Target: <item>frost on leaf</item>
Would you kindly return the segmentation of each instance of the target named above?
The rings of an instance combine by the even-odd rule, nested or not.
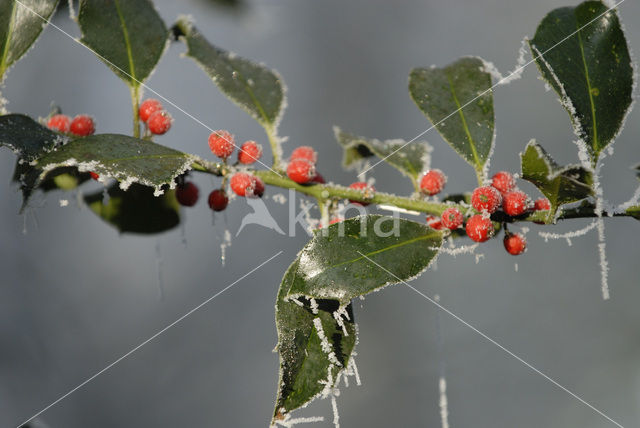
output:
[[[347,367],[356,342],[356,332],[351,305],[347,306],[345,310],[348,314],[348,319],[344,320],[344,327],[347,334],[334,318],[333,313],[340,308],[338,302],[329,300],[317,300],[317,308],[312,309],[310,299],[288,299],[287,295],[292,283],[296,281],[295,274],[299,263],[297,259],[290,267],[285,275],[281,284],[276,305],[276,325],[278,332],[278,351],[280,358],[280,369],[277,399],[273,418],[274,422],[285,419],[290,412],[306,405],[314,399],[321,396],[326,389],[335,388],[339,373]]]
[[[532,183],[550,200],[551,208],[548,219],[552,219],[560,205],[576,202],[593,195],[593,179],[592,172],[579,165],[558,166],[551,157],[535,140],[531,140],[527,145],[524,153],[521,153],[521,162],[522,178]]]
[[[44,179],[49,172],[61,167],[75,167],[81,172],[91,171],[97,173],[103,179],[109,177],[118,180],[122,190],[128,189],[131,184],[137,183],[154,188],[154,196],[162,195],[165,185],[172,189],[176,187],[175,178],[192,168],[192,163],[196,160],[193,156],[147,141],[123,135],[113,134],[100,134],[73,140],[67,144],[43,156],[37,160],[37,168],[41,171],[39,179]]]
[[[592,166],[596,165],[601,152],[615,140],[630,110],[634,83],[634,69],[624,33],[616,9],[612,10],[600,1],[586,1],[575,7],[564,7],[553,10],[541,21],[530,44],[533,56],[544,79],[558,93],[562,104],[569,113],[575,132],[587,149]]]
[[[410,71],[409,84],[409,91],[413,100],[421,111],[425,114],[447,143],[481,175],[486,178],[487,168],[493,149],[495,138],[492,84],[492,75],[487,70],[487,63],[479,57],[464,57],[443,68],[417,68]]]
[[[174,35],[186,44],[188,49],[186,55],[194,60],[207,74],[225,95],[266,128],[276,130],[286,105],[286,88],[279,74],[263,65],[248,60],[210,44],[187,17],[180,17],[178,21],[173,28]]]
[[[368,157],[376,156],[388,163],[412,180],[416,185],[422,172],[430,169],[430,156],[432,149],[431,145],[425,141],[414,141],[410,142],[400,139],[387,140],[383,141],[356,136],[342,131],[339,127],[334,127],[334,133],[338,143],[344,148],[343,161],[343,168],[348,169],[357,169],[365,162]]]

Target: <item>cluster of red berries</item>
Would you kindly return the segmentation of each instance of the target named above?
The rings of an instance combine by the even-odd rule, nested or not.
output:
[[[160,101],[150,98],[141,103],[139,107],[139,118],[144,123],[151,134],[158,135],[162,135],[169,131],[173,122],[173,118],[164,108]]]
[[[50,129],[61,133],[70,134],[77,136],[87,136],[92,135],[95,131],[95,121],[89,116],[84,114],[78,115],[73,118],[63,114],[55,114],[48,119],[47,126]]]
[[[471,198],[471,206],[480,213],[471,216],[466,220],[465,231],[469,238],[477,242],[485,242],[496,233],[490,216],[500,208],[508,216],[514,217],[521,216],[532,210],[550,210],[550,202],[545,198],[540,198],[534,202],[523,192],[517,188],[513,175],[506,171],[502,171],[495,174],[492,178],[491,185],[478,187],[473,192]],[[440,218],[433,216],[427,216],[427,224],[431,227],[438,230],[445,228],[452,230],[462,227],[465,222],[463,214],[456,207],[450,207],[445,210]],[[420,191],[429,195],[434,195],[442,191],[446,182],[446,178],[440,170],[430,170],[423,175],[420,184]],[[526,240],[520,233],[507,233],[504,239],[505,250],[513,255],[522,254],[526,248]]]
[[[313,148],[308,146],[300,146],[293,150],[292,154],[290,155],[289,162],[287,166],[287,175],[290,179],[299,184],[321,183],[325,182],[320,175],[316,172],[317,154]]]
[[[191,207],[195,205],[199,198],[199,188],[193,183],[188,181],[178,185],[176,189],[176,198],[181,205]],[[222,211],[228,206],[229,199],[224,188],[216,189],[211,192],[208,197],[208,206],[214,211]]]

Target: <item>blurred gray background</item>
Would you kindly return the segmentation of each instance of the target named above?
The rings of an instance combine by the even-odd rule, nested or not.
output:
[[[226,267],[220,264],[220,243],[225,227],[234,235],[249,207],[238,200],[213,221],[204,197],[220,180],[196,176],[202,197],[197,207],[183,211],[185,226],[156,237],[122,236],[83,207],[78,207],[73,193],[56,192],[35,198],[26,217],[18,215],[21,197],[10,182],[15,156],[6,149],[0,151],[1,182],[0,191],[0,427],[15,426],[280,250],[285,252],[193,315],[43,414],[38,420],[50,428],[109,427],[266,427],[273,409],[278,367],[273,307],[279,282],[287,266],[308,239],[301,227],[294,239],[251,225],[229,247]],[[356,175],[340,170],[341,151],[333,139],[332,124],[366,137],[411,139],[430,125],[407,95],[407,75],[412,66],[445,65],[463,55],[477,55],[494,62],[503,73],[513,69],[522,37],[532,36],[540,19],[553,8],[578,2],[551,0],[397,0],[249,0],[239,8],[220,7],[203,0],[156,0],[157,9],[170,25],[180,13],[191,14],[209,41],[278,69],[289,87],[289,104],[280,131],[290,137],[284,153],[299,145],[313,145],[320,153],[319,167],[325,177],[348,185]],[[626,427],[640,426],[640,289],[637,260],[640,224],[631,219],[607,219],[606,225],[612,299],[602,302],[595,233],[574,240],[571,248],[563,241],[544,243],[535,224],[528,233],[529,251],[518,259],[506,254],[499,239],[480,246],[484,258],[477,265],[473,255],[441,256],[436,266],[411,284],[431,296],[439,294],[443,305]],[[339,402],[341,427],[439,427],[438,380],[441,366],[446,366],[451,427],[609,427],[614,425],[510,356],[401,284],[354,304],[361,333],[357,360],[363,385],[342,390]],[[89,51],[49,26],[31,53],[10,71],[4,91],[10,111],[45,116],[53,100],[69,114],[88,113],[98,117],[98,132],[131,132],[128,88]],[[532,63],[518,82],[496,88],[497,146],[491,170],[519,170],[518,155],[530,138],[536,138],[561,163],[578,161],[569,122],[554,93],[546,92]],[[185,47],[173,44],[147,84],[212,127],[229,129],[240,138],[266,142],[260,127],[223,97],[193,62],[179,58]],[[640,110],[634,110],[602,171],[606,198],[615,204],[628,200],[638,183],[630,166],[640,162]],[[449,174],[448,193],[471,190],[475,174],[432,130],[424,137],[434,145],[433,164]],[[174,128],[157,142],[208,157],[208,131],[172,108]],[[375,169],[378,190],[410,194],[409,181],[383,164]],[[629,0],[620,6],[631,47],[640,48],[640,3]],[[318,401],[297,415],[326,417],[318,426],[331,426],[331,403]],[[77,26],[60,12],[54,22],[77,37]],[[559,232],[582,228],[589,220],[576,220],[550,228]],[[267,202],[283,228],[287,206]],[[440,317],[443,339],[442,358],[438,354],[436,316]],[[530,184],[520,183],[523,189],[537,196]],[[69,207],[61,208],[58,199],[70,199]],[[283,191],[267,188],[268,196]],[[92,182],[83,191],[99,187]]]

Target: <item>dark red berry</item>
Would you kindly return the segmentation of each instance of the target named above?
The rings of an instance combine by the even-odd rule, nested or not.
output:
[[[321,174],[316,171],[316,174],[312,181],[310,182],[320,184],[325,184],[326,182]]]
[[[495,174],[492,179],[492,186],[497,189],[500,193],[504,194],[515,189],[516,183],[514,178],[512,174],[506,171],[500,171]]]
[[[530,208],[531,202],[527,195],[524,192],[515,190],[517,191],[511,191],[504,194],[502,208],[507,215],[514,216],[522,215]]]
[[[363,191],[365,198],[369,198],[373,196],[375,189],[373,186],[369,186],[366,182],[354,182],[348,188]],[[350,203],[365,206],[370,204],[367,202],[363,202],[354,200],[350,200]]]
[[[475,189],[472,194],[471,203],[474,208],[479,211],[485,211],[489,213],[493,213],[499,208],[502,203],[502,196],[498,190],[491,186],[484,186]]]
[[[494,228],[492,223],[490,219],[479,214],[476,215],[474,215],[468,219],[465,227],[467,235],[474,241],[479,242],[483,242],[487,240],[494,235]]]
[[[91,170],[90,175],[92,179],[97,181],[99,178],[99,174],[96,173],[92,171]]]
[[[534,209],[537,211],[550,210],[551,206],[549,200],[546,198],[540,198],[535,201],[534,205]]]
[[[238,159],[239,163],[244,164],[251,164],[259,160],[262,155],[262,146],[254,141],[245,141],[240,148],[238,154]]]
[[[234,139],[232,134],[225,130],[218,130],[211,133],[208,139],[208,143],[211,150],[214,154],[222,159],[227,159],[233,152],[235,146]]]
[[[47,125],[48,128],[58,132],[64,133],[68,133],[70,130],[71,119],[69,116],[61,114],[54,115],[48,120]]]
[[[208,197],[208,203],[210,208],[214,211],[222,211],[228,206],[229,199],[224,189],[216,189],[211,192]]]
[[[428,215],[426,218],[427,225],[433,229],[436,230],[441,230],[443,227],[441,220],[438,216]]]
[[[287,174],[289,178],[297,183],[302,184],[306,184],[312,181],[316,174],[315,168],[314,164],[304,159],[297,159],[290,162],[287,167]]]
[[[517,233],[508,233],[505,237],[503,241],[504,246],[507,252],[512,255],[519,255],[523,253],[526,249],[526,240],[521,234]]]
[[[235,174],[231,177],[230,184],[232,190],[239,196],[251,197],[262,196],[264,192],[264,183],[259,178],[247,173],[240,172]]]
[[[176,192],[176,197],[179,203],[184,206],[190,207],[195,205],[198,199],[199,195],[199,190],[197,186],[191,182],[186,182],[182,185],[177,187]]]
[[[462,214],[457,208],[453,207],[449,207],[442,213],[441,220],[442,225],[448,229],[453,230],[459,228],[463,223],[464,219]]]
[[[173,120],[170,114],[164,110],[160,110],[151,114],[147,122],[148,128],[151,133],[157,135],[162,135],[169,131],[171,127]]]
[[[299,160],[306,160],[314,164],[317,162],[317,154],[313,148],[309,146],[301,146],[294,149],[290,157],[290,161]]]
[[[69,129],[71,133],[77,136],[87,136],[92,135],[95,131],[95,125],[93,120],[90,116],[86,115],[77,115],[72,121]]]
[[[432,196],[441,192],[445,185],[447,180],[446,177],[441,170],[437,169],[433,169],[426,172],[423,176],[420,183],[420,188],[422,192]]]
[[[148,99],[141,103],[139,110],[139,116],[140,120],[146,123],[152,114],[163,109],[161,102],[156,99]]]

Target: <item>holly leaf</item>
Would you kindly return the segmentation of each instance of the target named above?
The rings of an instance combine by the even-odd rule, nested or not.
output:
[[[0,146],[5,146],[12,150],[20,159],[20,163],[27,162],[32,162],[36,159],[64,142],[65,137],[50,130],[29,117],[25,115],[17,114],[9,114],[0,117]]]
[[[281,283],[276,304],[276,325],[278,333],[278,343],[277,347],[280,359],[280,367],[278,389],[274,416],[274,420],[283,420],[286,414],[305,405],[321,394],[323,390],[330,391],[335,385],[339,372],[347,367],[356,342],[356,330],[351,305],[346,306],[342,316],[338,315],[339,303],[329,300],[321,300],[316,302],[318,306],[314,311],[308,298],[294,301],[286,297],[294,279],[300,260],[296,260],[288,269]],[[338,323],[336,317],[339,317],[344,328]]]
[[[175,36],[186,44],[187,48],[186,55],[195,61],[213,81],[224,94],[268,130],[276,130],[285,106],[285,88],[280,75],[264,66],[240,57],[210,44],[187,18],[183,17],[178,20],[173,29]]]
[[[465,57],[443,68],[415,68],[410,72],[409,83],[409,91],[413,100],[451,147],[477,171],[479,178],[483,173],[484,165],[489,160],[494,142],[494,117],[491,74],[485,70],[485,62],[479,57]]]
[[[535,36],[529,43],[534,58],[543,77],[554,89],[559,96],[562,104],[568,112],[577,135],[585,144],[593,165],[595,165],[601,152],[614,141],[622,126],[632,102],[633,68],[625,36],[616,11],[599,1],[586,1],[575,7],[564,7],[553,10],[539,24]]]
[[[552,219],[560,205],[579,201],[594,194],[592,188],[593,180],[592,173],[579,165],[558,166],[544,149],[532,139],[526,146],[525,152],[521,154],[521,162],[522,178],[532,183],[549,199],[551,207],[549,218]]]
[[[344,148],[343,165],[346,169],[351,169],[360,165],[365,158],[375,155],[389,164],[411,179],[416,186],[422,172],[428,169],[430,164],[430,154],[433,148],[425,141],[415,141],[408,144],[405,140],[399,139],[381,141],[376,139],[369,139],[344,132],[338,127],[334,127],[334,133],[338,143]]]
[[[81,0],[79,9],[78,20],[82,34],[81,42],[90,48],[109,68],[132,88],[137,88],[147,79],[158,63],[168,43],[168,32],[163,21],[156,11],[151,1],[147,0]]]
[[[369,215],[349,219],[316,232],[314,236],[299,254],[300,262],[289,292],[289,297],[300,297],[337,300],[342,306],[346,305],[355,297],[362,296],[391,284],[410,279],[426,270],[437,254],[442,242],[442,234],[423,224],[403,219],[378,215]],[[377,267],[376,263],[385,268]]]
[[[37,40],[57,6],[59,0],[20,0],[20,2],[13,0],[0,1],[0,45],[2,49],[0,56],[0,82],[4,78],[6,71],[22,57]]]
[[[626,209],[626,213],[634,218],[638,220],[640,220],[640,205],[635,205],[637,206],[632,206]]]
[[[153,189],[134,183],[126,191],[121,189],[117,184],[111,185],[107,191],[109,198],[105,198],[102,190],[84,197],[85,202],[92,212],[122,233],[155,234],[169,230],[180,224],[179,204],[176,199],[174,190],[169,190],[159,197],[154,196]]]
[[[175,178],[190,169],[192,164],[196,160],[194,156],[145,140],[118,134],[99,134],[73,140],[54,151],[46,154],[37,160],[37,168],[42,171],[39,178],[44,179],[48,172],[60,167],[75,167],[81,172],[93,171],[99,174],[101,182],[110,177],[120,181],[120,187],[125,191],[133,182],[155,188],[154,194],[158,196],[163,193],[163,186],[175,187]]]

